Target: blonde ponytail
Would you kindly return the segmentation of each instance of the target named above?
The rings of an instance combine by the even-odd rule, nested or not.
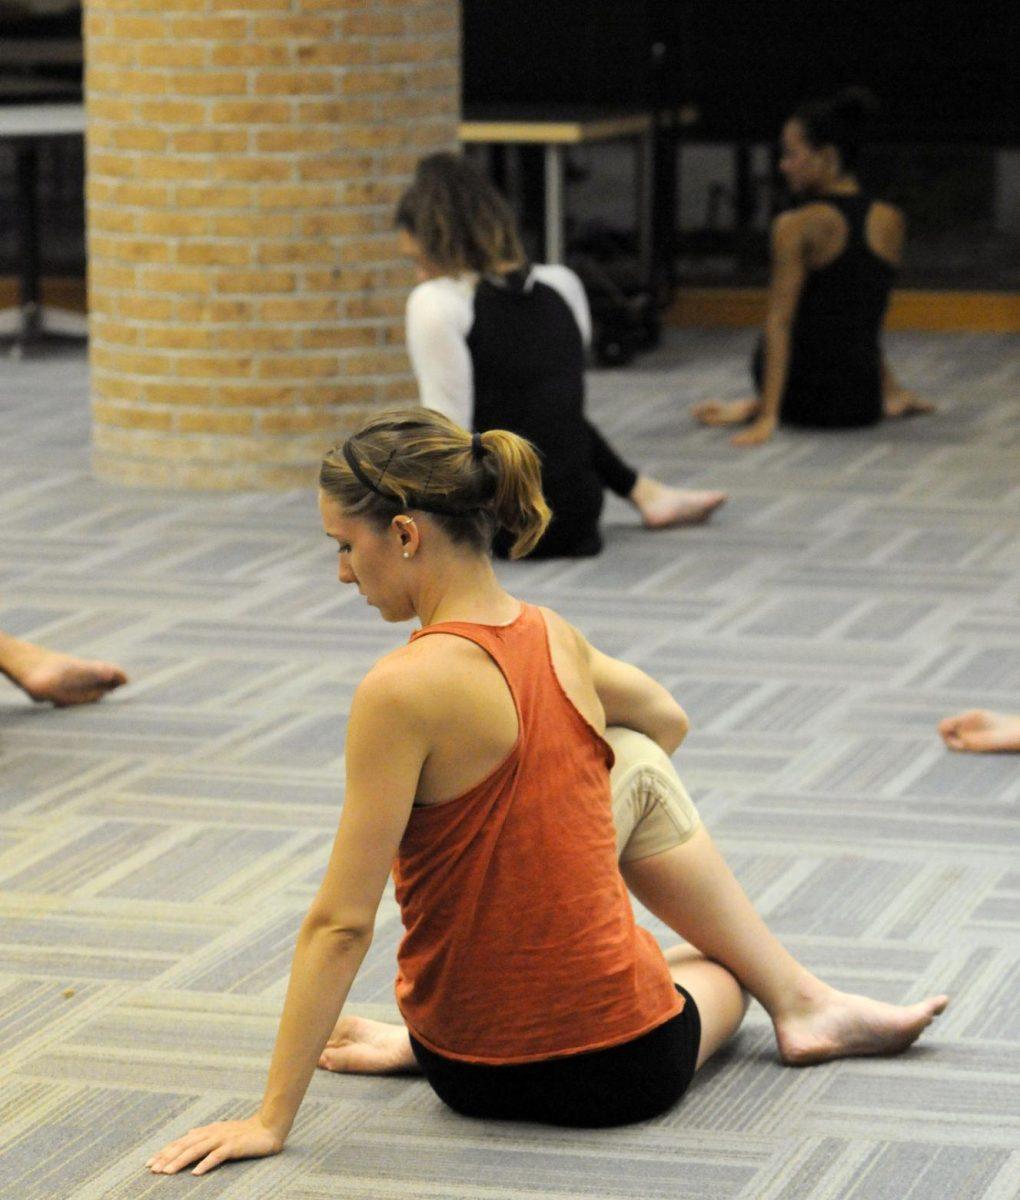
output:
[[[496,429],[481,434],[479,440],[483,449],[496,463],[496,489],[493,501],[493,509],[497,524],[516,536],[508,552],[511,559],[517,559],[526,555],[536,546],[551,520],[551,514],[542,492],[540,463],[537,452],[531,444],[519,436],[506,430]]]

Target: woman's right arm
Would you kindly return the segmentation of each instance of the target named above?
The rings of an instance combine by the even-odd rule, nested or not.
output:
[[[786,384],[791,353],[791,332],[797,304],[807,275],[801,215],[795,211],[782,214],[774,220],[771,232],[772,263],[764,333],[764,373],[760,404],[756,418],[747,428],[732,438],[732,444],[740,446],[756,445],[768,440],[774,432],[779,420],[781,401]]]
[[[385,663],[376,666],[359,687],[352,703],[346,747],[347,787],[340,823],[322,883],[298,935],[285,1002],[260,1111],[244,1120],[220,1122],[192,1130],[154,1155],[147,1165],[157,1173],[175,1173],[196,1162],[194,1174],[204,1174],[229,1159],[266,1156],[281,1151],[325,1044],[372,940],[375,917],[414,799],[422,764],[430,749],[427,718],[423,719],[418,686],[409,686],[404,673]]]
[[[421,406],[439,411],[466,429],[473,429],[473,372],[467,337],[473,318],[472,300],[455,280],[439,279],[419,284],[409,296],[406,309],[406,343],[418,386]]]
[[[689,729],[687,714],[665,687],[637,667],[609,656],[588,645],[590,667],[594,686],[604,709],[607,725],[618,725],[644,734],[653,740],[668,754],[672,754],[681,744]]]

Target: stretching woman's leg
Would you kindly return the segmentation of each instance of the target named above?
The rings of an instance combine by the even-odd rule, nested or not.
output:
[[[848,1055],[893,1053],[908,1047],[949,1001],[941,995],[910,1006],[892,1005],[830,989],[797,962],[768,929],[709,837],[668,756],[644,735],[612,727],[605,734],[617,758],[612,774],[613,812],[621,871],[631,891],[649,910],[689,943],[666,952],[673,978],[693,995],[703,1025],[698,1067],[734,1034],[746,1009],[746,988],[772,1016],[781,1058],[792,1064],[805,1064]],[[417,1070],[406,1029],[358,1017],[341,1017],[319,1064],[331,1070],[382,1073]]]
[[[947,996],[936,996],[911,1006],[898,1006],[836,991],[816,978],[792,956],[766,926],[702,826],[682,784],[665,754],[649,742],[643,753],[631,730],[606,734],[615,749],[623,744],[631,780],[623,794],[631,797],[629,818],[617,800],[618,838],[622,872],[632,893],[655,915],[714,963],[723,965],[765,1008],[772,1018],[781,1056],[789,1063],[809,1063],[846,1055],[893,1053],[910,1045],[948,1002]]]
[[[584,419],[590,439],[593,465],[602,485],[624,499],[628,497],[638,480],[638,472],[625,462],[590,420]]]
[[[673,488],[651,477],[640,474],[624,462],[600,432],[590,421],[586,421],[591,443],[593,467],[602,485],[633,504],[641,514],[644,524],[651,529],[682,524],[695,524],[706,520],[726,499],[726,493],[718,491],[703,491]]]
[[[736,400],[713,399],[701,402],[691,409],[693,417],[703,424],[711,426],[728,426],[747,423],[759,415],[764,375],[764,343],[759,339],[752,361],[755,395]],[[883,355],[881,359],[881,383],[882,415],[888,419],[935,412],[937,408],[933,403],[920,397],[916,392],[901,385]]]
[[[949,998],[939,995],[910,1006],[893,1005],[831,989],[799,964],[771,933],[746,896],[703,828],[686,843],[662,854],[627,864],[622,873],[633,893],[651,911],[710,958],[725,965],[762,1004],[773,1020],[779,1051],[785,1062],[802,1064],[850,1055],[894,1053],[908,1047],[946,1006]]]
[[[609,727],[605,735],[614,752],[615,762],[611,775],[613,811],[618,856],[625,879],[630,861],[653,858],[692,839],[700,827],[700,818],[665,752],[646,736],[621,727]],[[682,945],[671,948],[665,956],[675,981],[692,995],[701,1019],[701,1036],[697,1064],[698,1068],[734,1035],[747,1010],[748,995],[729,969],[713,961],[693,945]]]
[[[387,1074],[420,1073],[420,1068],[411,1047],[407,1026],[356,1016],[341,1015],[319,1060],[318,1067],[340,1073]]]

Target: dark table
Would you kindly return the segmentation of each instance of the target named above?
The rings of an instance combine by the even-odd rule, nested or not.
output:
[[[83,138],[85,127],[84,105],[79,103],[0,103],[0,142],[9,142],[15,147],[17,167],[17,213],[19,265],[19,326],[14,335],[5,337],[13,357],[49,345],[80,343],[83,336],[58,333],[45,329],[40,301],[40,262],[37,197],[38,149],[43,142]]]

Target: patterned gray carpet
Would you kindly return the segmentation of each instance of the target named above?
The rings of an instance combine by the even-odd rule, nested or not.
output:
[[[730,488],[733,500],[707,528],[648,534],[614,501],[600,560],[503,567],[511,588],[560,609],[602,646],[655,672],[689,708],[695,730],[676,760],[709,823],[757,904],[797,954],[834,983],[902,1002],[944,988],[955,1001],[922,1046],[896,1061],[858,1060],[798,1071],[778,1066],[761,1010],[667,1118],[621,1131],[580,1133],[472,1122],[450,1115],[419,1080],[316,1078],[285,1155],[268,1162],[230,1166],[204,1179],[150,1177],[141,1167],[149,1152],[190,1125],[249,1111],[260,1095],[297,924],[317,885],[340,804],[343,719],[355,682],[378,655],[407,637],[339,588],[311,495],[173,495],[100,486],[87,473],[86,365],[79,357],[1,366],[3,453],[0,457],[0,627],[64,649],[119,659],[134,682],[102,705],[73,711],[34,707],[0,680],[0,1050],[0,1193],[15,1200],[168,1197],[395,1200],[657,1200],[1009,1200],[1020,1195],[1020,758],[951,756],[933,732],[938,716],[975,704],[1020,708],[1020,345],[1015,337],[902,335],[889,340],[904,378],[940,402],[939,416],[842,436],[783,433],[765,448],[740,452],[687,417],[689,401],[744,386],[745,333],[674,334],[654,357],[592,379],[594,413],[631,459],[662,477]],[[357,1012],[389,1017],[398,918],[388,899],[370,958],[352,993]]]

